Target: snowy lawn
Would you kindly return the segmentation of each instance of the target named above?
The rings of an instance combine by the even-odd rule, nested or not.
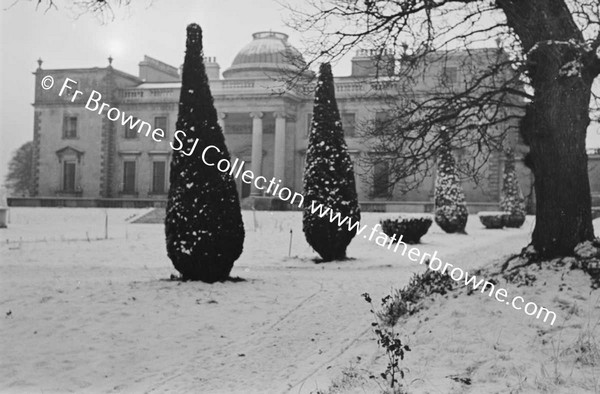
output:
[[[300,212],[244,212],[246,235],[243,253],[231,273],[244,281],[212,284],[168,281],[174,269],[166,256],[163,225],[128,223],[148,210],[124,209],[11,208],[9,228],[0,230],[0,300],[3,334],[0,339],[0,392],[197,392],[208,393],[311,392],[317,388],[326,389],[346,368],[359,362],[362,368],[379,368],[381,354],[371,334],[369,308],[360,295],[367,291],[377,299],[406,283],[413,272],[424,272],[424,267],[358,236],[348,249],[349,261],[315,265],[315,255],[304,240]],[[435,333],[435,339],[411,338],[418,350],[408,353],[405,362],[414,371],[412,388],[417,392],[446,392],[453,382],[441,375],[460,369],[448,366],[447,357],[466,368],[465,352],[482,345],[476,355],[485,365],[488,342],[497,341],[500,346],[510,346],[515,358],[520,348],[502,343],[523,335],[529,340],[539,329],[552,330],[549,326],[476,293],[468,305],[434,311],[458,318],[461,323],[411,323],[410,330]],[[470,216],[466,235],[446,235],[434,224],[417,247],[427,254],[437,250],[439,258],[467,270],[495,261],[526,246],[534,221],[529,217],[522,229],[486,230],[476,216]],[[383,218],[396,218],[394,213],[364,213],[363,223],[373,225]],[[501,391],[509,369],[505,367],[492,388]],[[468,331],[470,347],[462,347],[459,337]],[[108,239],[104,240],[106,215],[108,219]],[[431,369],[437,360],[446,360],[444,365]],[[480,306],[486,313],[476,314]]]

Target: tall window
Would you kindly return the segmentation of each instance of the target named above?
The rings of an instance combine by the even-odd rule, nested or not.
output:
[[[312,126],[312,121],[313,115],[312,113],[308,113],[307,116],[307,128],[306,135],[309,136]]]
[[[154,119],[154,129],[159,128],[166,132],[164,133],[167,134],[167,117],[165,116],[156,116]]]
[[[373,197],[388,197],[390,193],[389,170],[389,163],[386,161],[379,161],[374,165],[373,184]]]
[[[63,162],[63,191],[74,192],[75,190],[76,161],[72,160]]]
[[[153,174],[152,189],[152,193],[161,194],[165,193],[165,184],[166,162],[164,161],[153,161]]]
[[[454,84],[458,82],[458,68],[454,66],[447,66],[444,68],[443,79],[444,83],[450,85]]]
[[[75,116],[65,116],[63,120],[63,138],[66,139],[72,139],[77,138],[77,117]]]
[[[375,128],[378,133],[384,133],[389,127],[390,122],[389,120],[390,116],[388,111],[378,111],[375,115]]]
[[[123,193],[135,193],[135,185],[136,161],[123,161]]]
[[[138,132],[137,134],[137,130],[139,125],[138,119],[137,117],[133,117],[131,121],[126,123],[125,128],[125,133],[124,137],[127,139],[132,139],[137,138]],[[136,124],[136,127],[132,128],[129,126],[132,124]]]
[[[341,119],[344,131],[344,135],[347,137],[353,137],[355,134],[355,114],[353,113],[342,113],[341,115]]]

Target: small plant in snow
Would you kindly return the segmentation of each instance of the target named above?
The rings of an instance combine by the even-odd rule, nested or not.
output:
[[[368,293],[361,294],[365,300],[371,307],[370,312],[374,315],[375,321],[371,323],[374,332],[377,337],[377,344],[385,350],[388,361],[386,370],[379,375],[389,384],[393,393],[401,392],[401,385],[400,380],[404,378],[404,369],[400,368],[400,361],[403,361],[405,352],[412,350],[409,346],[402,343],[398,333],[394,332],[393,328],[384,327],[376,311],[375,312],[371,297]],[[392,297],[388,295],[381,300],[381,307],[386,308],[388,303]]]
[[[590,259],[595,257],[600,258],[600,240],[596,241],[586,241],[579,244],[575,247],[574,252],[577,257],[584,259]]]
[[[454,282],[447,273],[443,274],[437,271],[428,270],[421,274],[414,273],[409,282],[404,288],[395,290],[378,315],[380,320],[387,325],[391,326],[395,325],[399,318],[416,313],[421,309],[421,301],[432,294],[437,294],[444,295],[448,292],[453,289]]]

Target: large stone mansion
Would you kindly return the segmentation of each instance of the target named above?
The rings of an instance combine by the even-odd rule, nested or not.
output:
[[[139,64],[139,76],[134,76],[113,68],[111,58],[107,67],[43,70],[41,60],[35,73],[34,136],[35,183],[33,196],[41,200],[52,200],[47,204],[121,206],[160,203],[165,201],[168,189],[169,160],[172,153],[169,142],[173,135],[177,118],[180,81],[179,69],[147,56]],[[222,72],[215,58],[207,57],[205,62],[212,92],[231,157],[245,161],[247,168],[268,178],[275,177],[293,191],[302,192],[302,177],[313,103],[313,97],[298,90],[276,91],[282,84],[274,77],[295,67],[289,55],[302,56],[288,41],[287,35],[275,32],[260,32],[254,34],[251,42],[241,49],[230,66]],[[349,150],[357,166],[359,156],[370,154],[356,134],[356,125],[363,121],[376,120],[386,116],[384,104],[377,92],[389,88],[379,85],[373,75],[373,59],[369,52],[359,51],[352,60],[352,75],[335,78],[336,94]],[[434,177],[427,177],[419,189],[403,194],[398,191],[390,192],[386,186],[389,177],[387,164],[383,161],[368,171],[357,167],[357,187],[361,204],[372,209],[424,211],[431,205]],[[71,101],[69,96],[58,97],[57,91],[41,89],[41,78],[51,74],[59,87],[67,77],[79,82],[77,88],[89,92],[93,89],[101,93],[104,100],[121,110],[166,131],[166,139],[158,142],[84,108],[84,103]],[[488,161],[484,179],[477,185],[469,181],[463,183],[467,200],[472,206],[493,209],[497,204],[501,186],[502,156],[498,153]],[[451,79],[459,79],[460,68],[449,61],[441,71]],[[238,180],[238,191],[243,200],[252,194],[250,186]],[[530,175],[522,170],[521,182],[526,195],[530,186]]]

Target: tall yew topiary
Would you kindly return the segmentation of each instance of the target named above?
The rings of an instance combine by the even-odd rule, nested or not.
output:
[[[231,159],[219,124],[203,61],[202,30],[197,24],[190,24],[187,28],[186,52],[183,68],[178,117],[176,127],[187,134],[178,138],[184,141],[181,149],[174,151],[170,171],[170,184],[165,223],[166,243],[169,258],[184,280],[199,280],[211,283],[227,279],[235,261],[241,254],[245,236],[238,195],[233,177],[220,171],[214,166],[208,166],[203,162],[202,153],[207,146],[214,145],[219,150],[212,148],[206,152],[207,163],[215,163],[222,159]],[[177,140],[172,146],[178,148],[180,144]]]
[[[500,210],[511,213],[511,217],[506,220],[506,225],[510,227],[519,227],[524,223],[526,211],[525,208],[525,201],[516,176],[515,165],[514,152],[509,148],[506,153],[506,157],[503,175],[503,182],[500,203]]]
[[[437,168],[437,175],[434,194],[435,202],[435,221],[446,233],[465,233],[465,228],[468,217],[468,212],[465,200],[465,196],[457,173],[455,160],[451,151],[449,139],[444,135],[444,139],[440,149]]]
[[[333,78],[330,64],[324,63],[320,67],[314,102],[313,117],[306,156],[306,165],[304,173],[304,194],[305,200],[303,220],[303,229],[307,241],[324,261],[346,259],[346,248],[356,234],[356,227],[349,231],[349,227],[360,220],[360,211],[358,202],[352,161],[348,153],[335,95]],[[338,220],[330,221],[330,214],[319,216],[320,209],[314,213],[312,208],[322,204],[323,210],[329,208],[334,215],[339,214],[340,221],[349,218],[340,227]]]

